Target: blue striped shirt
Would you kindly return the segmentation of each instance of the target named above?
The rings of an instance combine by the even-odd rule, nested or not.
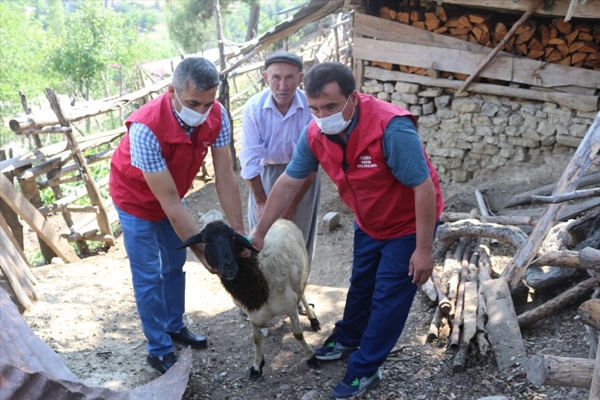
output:
[[[159,142],[152,130],[142,123],[134,122],[129,126],[130,144],[131,164],[145,172],[159,172],[167,169],[167,164],[165,159]],[[217,147],[226,146],[230,144],[230,123],[228,114],[221,104],[221,129],[218,136],[212,146]],[[174,114],[182,127],[190,138],[195,128],[187,126],[174,111]]]

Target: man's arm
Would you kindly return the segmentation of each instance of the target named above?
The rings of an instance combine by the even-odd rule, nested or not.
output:
[[[215,186],[222,208],[229,223],[235,231],[243,235],[245,234],[242,213],[241,201],[239,189],[239,184],[236,176],[233,170],[233,165],[229,146],[220,146],[218,147],[212,146],[211,150],[215,174]]]
[[[289,206],[281,217],[289,220],[293,220],[295,216],[298,207],[300,203],[303,199],[305,195],[309,190],[314,181],[315,181],[317,172],[313,172],[307,177]]]
[[[409,275],[413,276],[413,283],[420,286],[425,283],[432,273],[434,265],[433,258],[433,246],[436,217],[436,191],[431,177],[428,177],[425,181],[413,188],[415,199],[416,235],[416,248],[410,260],[409,271]]]
[[[254,198],[254,200],[257,206],[258,216],[260,217],[264,209],[267,199],[267,195],[264,189],[262,182],[261,176],[260,174],[246,181],[248,182]]]
[[[159,172],[143,172],[144,177],[149,187],[154,195],[160,203],[163,210],[169,219],[175,231],[182,240],[185,240],[199,232],[191,214],[185,208],[178,194],[176,186],[171,174],[167,169]],[[203,246],[200,243],[189,247],[205,267],[212,273],[218,272],[207,264],[205,257]]]
[[[264,237],[274,222],[283,215],[283,212],[287,209],[307,178],[301,179],[297,179],[291,178],[285,171],[277,180],[270,193],[263,213],[253,231],[250,235],[252,245],[260,251],[264,243]]]

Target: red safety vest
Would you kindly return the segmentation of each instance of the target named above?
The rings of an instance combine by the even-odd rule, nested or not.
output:
[[[373,97],[359,93],[358,122],[348,139],[346,150],[347,171],[343,169],[344,152],[342,147],[328,139],[320,130],[313,120],[309,125],[307,135],[309,146],[324,170],[336,185],[341,198],[355,214],[356,221],[362,230],[377,240],[384,240],[399,237],[416,232],[415,202],[413,189],[400,183],[394,176],[385,161],[382,143],[385,129],[392,118],[398,116],[409,116],[416,122],[414,117],[409,111]],[[436,217],[439,218],[443,209],[443,201],[436,171],[423,149],[436,192]]]
[[[221,129],[221,104],[215,101],[206,121],[194,130],[190,139],[173,113],[172,104],[169,94],[165,93],[142,107],[131,114],[125,123],[128,129],[133,122],[138,122],[144,124],[154,133],[158,140],[169,171],[172,176],[179,194],[182,199],[191,186],[194,178],[198,173],[207,154],[209,148],[216,139]],[[167,217],[159,202],[149,188],[141,170],[131,165],[130,142],[130,134],[126,133],[112,156],[109,183],[109,190],[114,203],[122,210],[136,217],[152,221],[158,221]]]

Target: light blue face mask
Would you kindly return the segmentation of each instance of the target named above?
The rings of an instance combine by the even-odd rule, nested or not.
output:
[[[346,101],[343,107],[339,112],[323,118],[319,118],[312,114],[312,116],[317,125],[323,134],[332,135],[338,134],[348,127],[352,119],[346,121],[343,116],[343,112],[347,105],[349,101],[350,95]]]
[[[185,106],[180,100],[177,94],[176,90],[174,90],[175,96],[177,100],[180,104],[182,108],[180,112],[178,112],[175,110],[177,114],[185,124],[191,127],[196,127],[200,125],[205,122],[212,108],[212,106],[204,113],[200,113],[192,109]]]

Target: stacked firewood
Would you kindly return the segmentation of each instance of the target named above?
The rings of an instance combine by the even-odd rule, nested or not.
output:
[[[515,33],[507,42],[503,50],[509,53],[551,63],[590,69],[600,69],[600,26],[585,22],[566,22],[562,19],[530,19],[518,28]],[[440,6],[430,9],[419,6],[406,6],[396,10],[384,6],[379,9],[380,17],[440,34],[447,35],[487,47],[494,48],[501,42],[514,22],[509,22],[505,15],[485,14]],[[421,72],[414,68],[400,66],[402,72]]]

